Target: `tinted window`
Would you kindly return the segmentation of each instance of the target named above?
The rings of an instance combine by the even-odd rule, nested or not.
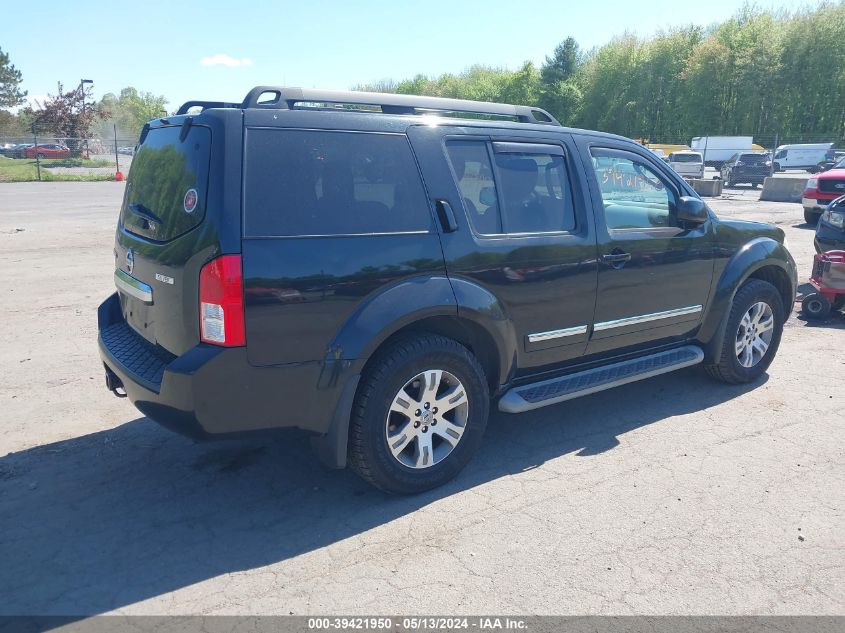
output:
[[[487,143],[482,141],[450,141],[447,145],[447,150],[457,184],[469,219],[475,231],[480,234],[502,234],[502,227],[491,163]]]
[[[246,233],[250,235],[275,236],[359,234],[429,230],[431,220],[426,196],[406,137],[398,135],[290,130],[250,130],[248,134],[245,185]]]
[[[765,164],[769,158],[766,155],[758,154],[745,154],[740,157],[740,161],[750,164]]]
[[[496,153],[495,158],[499,180],[501,204],[504,230],[508,233],[567,231],[574,229],[574,215],[563,156],[546,154]]]
[[[669,162],[686,163],[702,163],[702,156],[695,154],[683,154],[680,153],[676,154],[672,154]]]
[[[122,221],[128,231],[159,241],[175,238],[199,224],[202,220],[205,212],[211,133],[208,128],[193,125],[184,140],[180,141],[181,127],[168,127],[151,129],[133,159],[127,181],[125,204],[122,211]]]
[[[482,234],[554,232],[569,231],[575,228],[574,209],[564,157],[555,153],[544,153],[539,145],[521,152],[519,143],[506,144],[514,151],[498,151],[491,156],[490,147],[484,141],[450,141],[446,147],[468,216],[476,232]]]
[[[672,226],[670,212],[674,205],[674,196],[656,172],[642,160],[603,155],[601,150],[593,150],[595,172],[603,200],[606,223],[609,229],[614,230],[653,228]]]

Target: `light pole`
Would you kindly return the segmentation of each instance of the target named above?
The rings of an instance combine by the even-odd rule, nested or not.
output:
[[[81,113],[81,119],[84,125],[85,105],[85,101],[84,84],[93,84],[93,80],[87,79],[80,79],[80,93],[82,102]],[[88,154],[88,142],[87,135],[86,133],[85,143],[85,147],[86,155]]]

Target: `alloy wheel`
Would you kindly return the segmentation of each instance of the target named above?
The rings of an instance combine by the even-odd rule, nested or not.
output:
[[[735,346],[736,355],[740,365],[746,368],[751,368],[758,364],[766,354],[771,343],[774,332],[774,315],[771,307],[763,301],[752,304],[741,319],[736,333]]]
[[[454,374],[440,369],[431,369],[420,373],[405,383],[393,399],[386,419],[385,436],[391,455],[404,466],[415,469],[428,468],[440,462],[453,452],[464,434],[469,413],[469,403],[464,386]]]

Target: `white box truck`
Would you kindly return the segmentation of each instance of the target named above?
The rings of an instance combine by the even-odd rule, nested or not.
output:
[[[753,151],[753,136],[706,136],[704,137],[694,137],[689,145],[693,151],[700,152],[703,156],[705,165],[719,169],[722,164],[731,158],[735,153]]]
[[[776,149],[773,161],[775,171],[781,171],[789,169],[807,169],[812,168],[825,161],[829,153],[832,157],[834,143],[817,143],[813,144],[790,144],[778,146]]]

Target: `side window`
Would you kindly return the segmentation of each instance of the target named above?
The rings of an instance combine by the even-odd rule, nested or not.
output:
[[[494,154],[499,178],[501,207],[504,227],[507,233],[550,232],[571,231],[576,226],[570,188],[562,155],[508,152]]]
[[[621,157],[609,152],[605,153],[600,149],[594,149],[592,153],[595,171],[603,201],[605,217],[608,229],[615,230],[661,228],[673,226],[671,212],[675,204],[674,194],[666,186],[661,177],[642,160]]]
[[[448,141],[447,151],[454,175],[468,216],[474,230],[480,234],[501,234],[503,231],[490,158],[486,141]]]
[[[245,183],[245,231],[247,235],[266,236],[333,235],[424,231],[431,229],[431,218],[427,200],[407,139],[401,135],[293,130],[260,129],[248,131]]]
[[[555,146],[532,145],[521,143],[493,143],[492,147],[485,141],[449,141],[447,151],[466,210],[475,231],[480,234],[513,234],[559,232],[572,231],[575,227],[574,207],[563,152]]]

